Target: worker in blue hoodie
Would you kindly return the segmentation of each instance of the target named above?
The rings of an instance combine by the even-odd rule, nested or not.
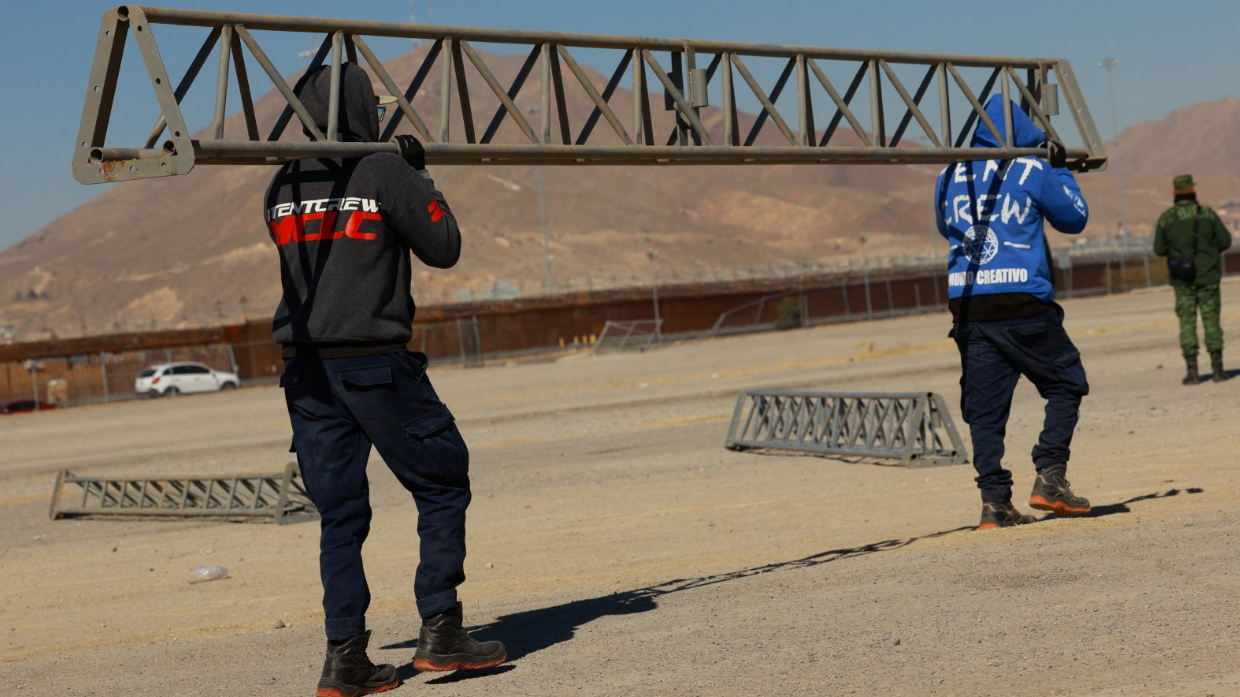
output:
[[[1004,441],[1015,386],[1022,375],[1032,382],[1046,402],[1044,427],[1031,455],[1037,474],[1029,505],[1065,516],[1089,513],[1090,502],[1073,494],[1065,475],[1081,400],[1089,390],[1079,353],[1063,327],[1064,310],[1056,303],[1043,219],[1061,233],[1078,234],[1087,226],[1088,209],[1073,175],[1067,170],[1065,148],[1044,134],[1015,104],[1012,108],[1013,145],[1024,148],[1047,147],[1048,157],[1020,157],[1010,160],[975,160],[949,165],[938,177],[935,190],[937,227],[949,244],[948,269],[949,305],[954,324],[951,333],[962,355],[961,406],[964,420],[970,425],[978,483],[983,503],[980,530],[1033,522],[1033,516],[1022,514],[1011,502],[1012,474],[1003,467]],[[1005,141],[1004,133],[995,134],[981,121],[970,144],[975,148],[999,148]],[[1000,131],[1005,127],[1004,100],[996,96],[986,104],[986,113]]]

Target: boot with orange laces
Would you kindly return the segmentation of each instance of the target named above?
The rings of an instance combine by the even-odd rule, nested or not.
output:
[[[1066,465],[1054,465],[1038,472],[1031,494],[1030,507],[1040,510],[1050,511],[1063,516],[1076,516],[1088,514],[1091,510],[1090,502],[1086,499],[1075,495],[1065,477]]]
[[[1023,514],[1009,502],[992,503],[988,502],[983,504],[983,510],[978,530],[990,530],[1035,522],[1035,516]]]

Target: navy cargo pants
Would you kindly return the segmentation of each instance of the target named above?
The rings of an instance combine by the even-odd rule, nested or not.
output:
[[[1079,415],[1080,402],[1089,389],[1079,352],[1063,328],[1063,309],[1056,305],[1044,313],[1031,317],[1001,321],[967,322],[955,325],[951,333],[959,348],[962,362],[961,407],[963,418],[970,427],[978,485],[984,502],[1005,502],[1011,499],[1012,475],[1001,465],[1005,451],[1004,440],[1014,391],[1021,375],[1027,377],[1047,402],[1043,430],[1032,454],[1035,468],[1040,471],[1057,464],[1067,465],[1070,455],[1070,446]]]
[[[471,498],[468,470],[468,451],[449,410],[439,399],[426,376],[426,356],[419,353],[399,352],[367,357],[286,359],[282,381],[293,431],[293,444],[307,491],[321,515],[320,564],[328,639],[344,639],[365,631],[365,614],[371,599],[360,553],[369,531],[371,515],[366,467],[372,444],[403,486],[412,493],[418,512],[420,556],[413,586],[420,616],[429,617],[456,606],[456,589],[464,580],[466,510]]]

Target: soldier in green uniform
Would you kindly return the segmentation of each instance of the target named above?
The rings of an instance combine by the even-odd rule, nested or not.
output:
[[[1214,382],[1220,382],[1227,379],[1222,360],[1223,334],[1220,324],[1220,304],[1221,254],[1231,246],[1231,236],[1213,209],[1198,204],[1192,175],[1181,175],[1173,179],[1175,204],[1158,219],[1153,248],[1155,255],[1167,257],[1172,273],[1171,284],[1175,292],[1175,310],[1180,320],[1180,342],[1188,369],[1183,384],[1190,385],[1199,383],[1198,362],[1197,313],[1201,315],[1207,349],[1210,354]],[[1181,278],[1177,278],[1176,266],[1182,267]]]

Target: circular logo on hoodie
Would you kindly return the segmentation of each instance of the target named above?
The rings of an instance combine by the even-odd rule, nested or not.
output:
[[[979,265],[984,265],[990,262],[996,255],[999,249],[999,241],[995,232],[987,226],[981,225],[976,225],[969,228],[963,235],[962,250],[971,263]]]

